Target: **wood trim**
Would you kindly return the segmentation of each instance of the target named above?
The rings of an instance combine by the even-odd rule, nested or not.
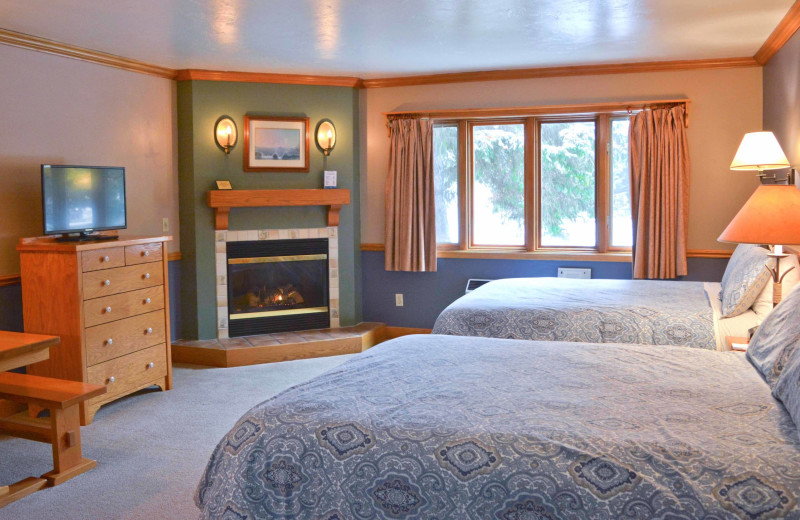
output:
[[[55,41],[5,29],[0,29],[0,43],[8,45],[88,62],[134,72],[170,79],[176,79],[177,75],[176,70],[151,64],[81,47]]]
[[[611,170],[610,166],[611,124],[608,114],[600,114],[595,121],[595,157],[595,189],[596,239],[597,249],[601,252],[609,251],[610,239],[609,218],[613,209],[611,205]]]
[[[754,57],[735,57],[710,59],[688,60],[658,61],[627,63],[547,67],[520,69],[466,72],[366,79],[362,80],[361,88],[380,88],[470,82],[509,80],[557,77],[656,72],[683,70],[740,68],[760,66]]]
[[[178,252],[168,253],[167,258],[168,262],[177,261],[183,260],[182,259],[182,254],[179,250]]]
[[[432,330],[433,329],[404,327],[386,326],[385,328],[383,341],[387,341],[395,338],[407,335],[416,334],[431,334]]]
[[[257,83],[291,84],[300,85],[335,86],[360,88],[362,80],[356,77],[291,74],[205,70],[199,69],[182,69],[176,71],[176,80],[181,81],[194,80]]]
[[[771,58],[781,49],[800,27],[800,0],[796,0],[787,13],[754,56],[755,61],[762,66],[768,63]]]
[[[0,276],[0,287],[5,286],[20,284],[21,282],[21,278],[20,274],[14,274],[10,275]]]
[[[531,252],[500,250],[493,251],[481,250],[437,250],[437,258],[476,258],[499,259],[564,260],[607,261],[630,261],[630,252],[609,252],[605,253],[589,252],[545,252],[541,251]],[[730,258],[733,251],[729,250],[689,249],[686,257],[693,258]],[[361,243],[360,251],[384,252],[384,245],[379,243]]]

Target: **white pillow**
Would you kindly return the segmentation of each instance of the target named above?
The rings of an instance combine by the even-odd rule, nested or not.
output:
[[[721,281],[721,290],[722,312],[724,318],[736,316],[750,309],[756,299],[770,279],[770,274],[766,266],[769,259],[768,250],[758,245],[750,244],[739,244],[734,251],[728,263]]]
[[[789,293],[800,281],[800,263],[796,254],[791,253],[786,257],[781,259],[780,264],[781,275],[785,274],[791,267],[795,267],[783,277],[782,287],[782,296],[785,298]],[[772,276],[769,281],[757,297],[752,306],[753,311],[763,320],[773,309],[773,287]],[[769,265],[774,267],[774,259],[770,259]]]

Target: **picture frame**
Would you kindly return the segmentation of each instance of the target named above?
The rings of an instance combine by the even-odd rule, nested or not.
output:
[[[252,116],[245,115],[244,120],[244,140],[245,148],[243,169],[247,172],[309,172],[309,118],[295,117]]]

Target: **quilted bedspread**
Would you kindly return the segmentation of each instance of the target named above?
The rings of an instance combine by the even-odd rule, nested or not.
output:
[[[215,448],[195,496],[202,518],[392,519],[396,518],[443,519],[645,519],[800,518],[800,439],[789,415],[742,354],[682,348],[542,342],[432,335],[403,337],[374,347],[327,373],[275,396],[246,413]]]
[[[709,349],[716,349],[712,310],[702,282],[679,282],[673,281],[540,278],[518,278],[493,281],[462,297],[446,308],[437,319],[433,329],[436,334],[558,341],[678,345]]]

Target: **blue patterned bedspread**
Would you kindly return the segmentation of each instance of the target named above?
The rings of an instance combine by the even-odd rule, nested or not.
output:
[[[458,299],[439,315],[433,329],[434,334],[580,342],[624,343],[689,346],[699,348],[716,349],[712,310],[702,282],[678,282],[674,281],[535,278],[518,278],[493,281]]]
[[[645,519],[800,518],[800,441],[793,421],[743,355],[684,348],[656,349],[647,346],[541,342],[446,336],[407,336],[377,346],[331,371],[260,404],[244,415],[214,450],[195,497],[203,518],[394,519]]]

